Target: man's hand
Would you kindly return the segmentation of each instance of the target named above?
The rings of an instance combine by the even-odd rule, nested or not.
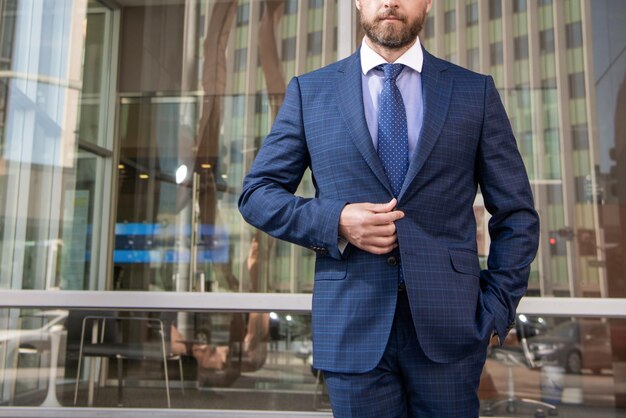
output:
[[[350,204],[346,205],[341,213],[339,221],[339,233],[353,245],[365,251],[375,254],[385,254],[393,250],[398,246],[397,242],[396,227],[394,222],[404,217],[404,213],[400,211],[394,210],[398,200],[394,198],[390,202],[381,204],[365,203]]]

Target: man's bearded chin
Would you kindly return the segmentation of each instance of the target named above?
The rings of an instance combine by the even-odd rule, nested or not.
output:
[[[361,16],[361,23],[365,33],[370,40],[379,45],[391,49],[400,49],[413,43],[422,29],[423,23],[423,19],[417,19],[408,26],[403,27],[397,31],[390,25],[382,25],[381,22],[384,17],[379,17],[372,21],[368,21]],[[406,22],[406,18],[401,18],[403,23]]]

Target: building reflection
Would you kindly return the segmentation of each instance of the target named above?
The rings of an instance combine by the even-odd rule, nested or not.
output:
[[[241,182],[282,103],[286,82],[292,77],[337,60],[340,1],[330,0],[179,0],[160,2],[74,0],[44,1],[0,0],[0,288],[7,289],[158,291],[169,292],[255,292],[262,298],[274,293],[311,293],[315,255],[309,251],[273,239],[246,226],[235,208]],[[533,264],[528,296],[626,298],[626,64],[624,60],[626,3],[621,0],[437,0],[420,39],[431,52],[479,72],[493,74],[511,120],[532,183],[543,229],[539,256]],[[186,387],[202,389],[183,402],[174,390],[173,405],[213,408],[272,404],[258,389],[284,390],[272,408],[296,408],[287,398],[299,399],[298,409],[314,408],[309,394],[322,394],[309,364],[309,317],[277,312],[274,320],[269,313],[219,313],[178,312],[171,317],[152,311],[143,315],[163,320],[172,354],[182,355]],[[78,358],[75,312],[6,309],[0,317],[0,403],[35,405],[46,399],[54,336],[62,339],[56,393],[62,405],[70,405]],[[600,356],[611,367],[590,367],[581,348],[580,373],[562,373],[563,388],[559,408],[568,413],[568,404],[626,406],[626,321],[608,318],[599,322],[606,333],[588,340],[611,344]],[[508,364],[491,357],[485,369],[493,383],[491,400],[502,398],[512,370],[517,396],[541,400],[545,395],[542,368]],[[126,367],[126,401],[141,406],[163,394],[159,366],[144,369],[139,361]],[[479,254],[485,259],[489,254],[488,215],[479,194],[475,204]],[[527,341],[539,354],[555,341],[532,340],[554,331],[562,320],[546,317],[546,328]],[[101,361],[101,395],[114,388],[117,377],[114,362]],[[249,398],[224,395],[222,404],[207,394],[210,390],[239,389]],[[313,180],[306,175],[298,195],[314,196]],[[102,396],[94,405],[115,405],[115,396]],[[151,385],[160,386],[156,395],[142,396]],[[580,329],[577,344],[585,346],[587,334]],[[356,31],[352,48],[357,48],[363,33]],[[171,375],[177,377],[177,364],[169,364]],[[110,315],[125,317],[132,312],[115,312]],[[568,371],[567,361],[557,365]]]

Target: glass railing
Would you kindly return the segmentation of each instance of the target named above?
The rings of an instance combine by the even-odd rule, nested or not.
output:
[[[155,293],[133,305],[121,306],[133,298],[134,292],[124,292],[130,299],[119,299],[120,292],[47,292],[52,304],[66,298],[54,307],[37,308],[46,292],[9,292],[18,295],[13,308],[5,301],[0,310],[0,415],[12,411],[53,411],[57,408],[95,412],[104,408],[120,408],[125,411],[171,409],[174,415],[183,410],[204,410],[209,415],[218,411],[274,411],[278,413],[328,413],[330,406],[322,375],[313,366],[310,306],[310,295],[279,295],[274,304],[284,309],[270,310],[266,301],[255,299],[253,294],[230,294],[231,299],[216,304],[220,295],[170,294],[175,299],[164,304]],[[559,311],[547,297],[522,301],[516,325],[502,347],[490,346],[479,390],[482,416],[532,417],[557,413],[561,416],[619,417],[624,355],[626,348],[623,300],[613,300],[613,304],[598,308],[599,299],[568,299]],[[185,312],[171,308],[176,305],[190,307]],[[163,309],[148,308],[163,303]],[[202,303],[213,309],[199,309]],[[67,298],[67,293],[81,297]]]

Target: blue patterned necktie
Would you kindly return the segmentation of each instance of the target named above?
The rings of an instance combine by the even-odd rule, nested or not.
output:
[[[376,67],[384,71],[383,88],[379,98],[378,135],[378,154],[392,188],[393,194],[397,198],[401,190],[409,165],[408,134],[406,112],[401,94],[396,84],[396,78],[405,67],[401,64],[384,64]]]

